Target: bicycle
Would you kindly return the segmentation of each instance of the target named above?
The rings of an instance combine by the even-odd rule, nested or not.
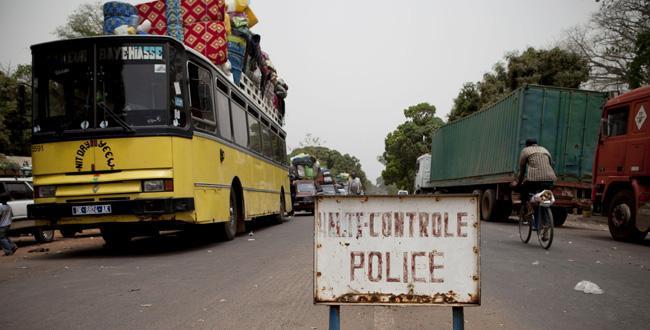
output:
[[[527,202],[533,209],[532,218],[526,215],[526,205],[523,203],[518,212],[519,218],[518,224],[520,240],[526,245],[530,239],[532,231],[536,231],[537,233],[539,244],[545,249],[549,249],[553,241],[554,228],[553,225],[553,216],[550,208],[555,200],[551,190],[545,190],[532,196]]]

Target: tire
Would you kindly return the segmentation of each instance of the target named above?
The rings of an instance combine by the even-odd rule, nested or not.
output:
[[[60,232],[63,237],[68,238],[73,238],[75,237],[78,230],[74,228],[63,228],[58,230],[60,231]]]
[[[647,232],[641,232],[636,228],[635,219],[636,215],[635,212],[636,208],[634,196],[632,192],[628,190],[622,190],[617,193],[612,200],[609,207],[608,218],[608,225],[610,233],[613,239],[619,241],[637,242],[643,240],[647,234]]]
[[[493,221],[496,217],[496,192],[492,189],[486,189],[483,193],[481,200],[481,216],[482,220],[489,221]]]
[[[111,226],[106,226],[101,228],[101,235],[104,240],[107,247],[112,248],[120,248],[126,246],[130,242],[131,238],[130,233],[126,230],[122,228],[118,228]]]
[[[537,233],[539,242],[541,246],[545,249],[549,249],[553,241],[554,231],[554,225],[553,214],[549,207],[540,207],[539,213],[541,218],[538,224],[538,228]],[[543,241],[542,239],[544,231],[548,231],[548,241]]]
[[[223,238],[228,241],[234,239],[237,233],[238,221],[238,206],[236,194],[235,190],[231,189],[229,207],[229,217],[227,222],[222,222],[222,230]]]
[[[561,227],[565,222],[567,218],[568,214],[568,213],[567,209],[558,207],[551,207],[551,211],[553,216],[554,227]]]
[[[532,229],[532,225],[530,221],[524,217],[524,209],[525,208],[521,207],[518,213],[519,217],[518,226],[520,239],[524,244],[528,243],[529,240],[531,235]]]
[[[286,207],[284,194],[282,191],[280,198],[280,213],[275,217],[275,221],[277,224],[281,224],[286,221],[285,215],[286,213]]]
[[[54,240],[54,230],[52,230],[34,229],[32,233],[35,239],[38,243],[48,243]]]

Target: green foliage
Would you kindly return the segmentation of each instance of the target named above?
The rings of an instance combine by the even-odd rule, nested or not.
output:
[[[453,108],[448,117],[448,120],[451,121],[464,117],[479,110],[480,98],[480,94],[477,83],[468,82],[464,84],[454,102]]]
[[[570,52],[556,47],[549,50],[535,50],[533,47],[529,48],[520,55],[513,55],[508,57],[508,84],[511,91],[526,84],[534,84],[572,88],[579,88],[581,84],[588,80],[588,68],[587,61],[576,53]]]
[[[417,157],[429,151],[431,143],[431,133],[444,124],[443,120],[435,116],[436,107],[427,103],[421,103],[404,110],[407,121],[398,126],[396,130],[388,134],[385,140],[385,151],[379,159],[386,166],[382,173],[383,185],[389,186],[392,185],[397,188],[408,189],[413,186],[415,175],[415,165]]]
[[[101,2],[95,2],[82,4],[69,16],[65,25],[57,27],[53,34],[62,39],[69,39],[81,37],[95,36],[103,34],[103,11]]]
[[[30,145],[31,131],[29,127],[29,118],[31,115],[31,91],[29,87],[25,87],[25,101],[26,113],[21,113],[18,108],[18,88],[21,83],[29,82],[31,79],[31,66],[27,65],[19,65],[15,71],[8,67],[0,70],[0,153],[11,155],[30,156]]]
[[[318,145],[317,146],[311,145],[313,146],[302,146],[293,150],[288,157],[292,157],[301,153],[305,153],[316,157],[319,161],[322,167],[329,169],[333,176],[335,176],[340,173],[350,173],[354,171],[360,179],[364,188],[367,189],[373,185],[368,181],[365,173],[362,169],[359,159],[348,154],[342,154],[338,151],[330,148]],[[312,137],[309,133],[307,137]]]
[[[635,43],[635,56],[628,66],[627,81],[630,88],[637,88],[650,83],[650,29],[644,31],[639,34]]]
[[[454,104],[448,118],[452,121],[464,117],[481,109],[495,102],[516,89],[527,84],[533,84],[573,88],[577,88],[588,79],[589,70],[587,61],[575,53],[561,49],[557,47],[547,50],[537,50],[531,47],[520,54],[515,52],[505,55],[505,63],[499,62],[493,66],[493,71],[485,74],[481,82],[473,83],[469,82],[464,84],[458,95],[454,100]]]

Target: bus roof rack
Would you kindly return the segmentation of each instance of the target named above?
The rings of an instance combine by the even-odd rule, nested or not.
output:
[[[242,73],[241,76],[239,86],[244,92],[251,101],[256,105],[270,118],[280,126],[284,126],[284,118],[279,117],[279,112],[274,108],[272,102],[268,98],[264,98],[261,91],[246,75]]]

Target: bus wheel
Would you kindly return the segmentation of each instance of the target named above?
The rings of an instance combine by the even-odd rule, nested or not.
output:
[[[281,193],[280,200],[280,212],[275,218],[275,222],[278,224],[280,224],[286,221],[287,219],[285,218],[286,214],[285,198],[284,193]]]
[[[238,206],[236,194],[235,190],[231,190],[230,196],[229,209],[229,217],[227,222],[222,222],[222,230],[223,236],[225,240],[231,240],[235,237],[237,232],[238,212]]]
[[[54,237],[54,230],[35,229],[32,233],[35,239],[38,243],[47,243],[53,241]]]
[[[111,226],[105,226],[100,229],[102,237],[105,242],[107,247],[112,248],[117,248],[122,247],[126,245],[130,242],[131,238],[129,232],[122,228],[118,228]]]
[[[635,202],[633,192],[626,190],[622,190],[615,195],[609,207],[608,224],[611,236],[616,240],[623,241],[640,241],[644,239],[648,232],[641,232],[636,228],[635,219]]]

